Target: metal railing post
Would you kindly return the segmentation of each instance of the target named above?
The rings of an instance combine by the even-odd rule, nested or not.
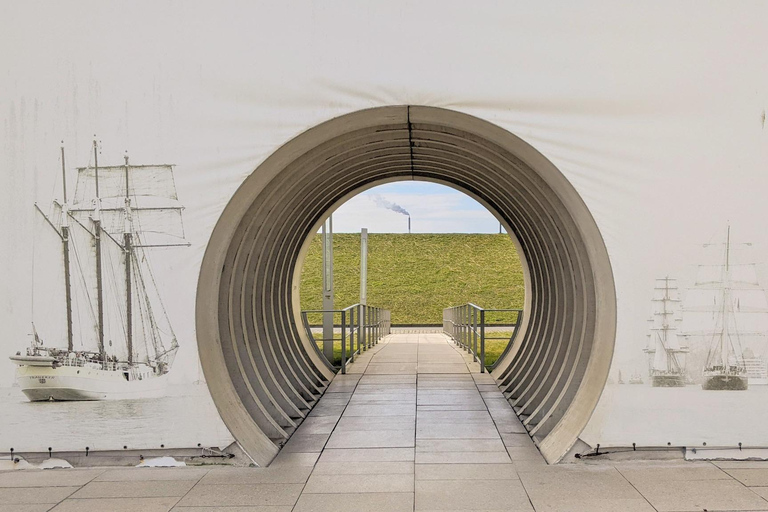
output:
[[[469,333],[470,325],[470,309],[468,305],[463,308],[464,309],[463,320],[463,329],[464,333],[463,340],[464,349],[467,353],[470,351],[469,347],[470,343],[469,341],[470,331]]]
[[[354,327],[355,325],[355,309],[357,309],[353,307],[349,309],[349,325],[350,347],[350,363],[354,363],[355,351],[354,343],[355,333]]]
[[[473,326],[472,330],[473,356],[473,362],[477,361],[478,338],[477,331],[477,308],[472,307],[472,320]]]
[[[455,336],[456,345],[461,346],[461,324],[460,326],[461,318],[461,307],[459,306],[455,308],[454,313],[455,322],[454,324]]]
[[[457,311],[457,332],[458,330],[457,344],[462,348],[463,334],[463,307],[460,306]]]
[[[346,324],[346,313],[343,309],[341,312],[341,373],[346,375],[346,342],[345,338]]]
[[[365,305],[360,304],[358,314],[358,350],[361,355],[365,348],[363,341],[364,339],[364,311]]]
[[[481,309],[480,314],[480,372],[485,374],[485,311]]]

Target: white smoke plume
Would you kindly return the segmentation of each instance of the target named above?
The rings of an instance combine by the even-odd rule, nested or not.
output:
[[[381,195],[376,194],[369,196],[374,202],[377,206],[391,210],[395,212],[403,214],[403,215],[410,216],[409,212],[401,206],[393,202],[384,199]]]

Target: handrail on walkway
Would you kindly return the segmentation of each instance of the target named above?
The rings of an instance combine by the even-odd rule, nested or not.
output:
[[[354,362],[354,357],[371,348],[375,345],[385,336],[390,335],[391,323],[391,317],[390,310],[358,303],[339,310],[302,310],[301,315],[306,331],[315,349],[322,357],[330,369],[335,371],[340,369],[342,374],[346,374],[346,367],[348,363]],[[312,330],[313,327],[321,327],[323,322],[310,324],[308,314],[315,314],[332,313],[334,317],[334,332],[339,326],[341,335],[341,365],[337,366],[327,359],[318,347],[318,342],[335,341],[335,335],[330,339],[316,337]],[[347,358],[347,339],[349,343],[349,358]],[[340,315],[340,323],[336,322],[337,314]],[[355,341],[358,345],[355,350]]]
[[[487,369],[492,370],[510,349],[516,336],[523,317],[523,309],[486,309],[471,303],[460,305],[443,309],[443,332],[451,337],[454,342],[473,355],[473,361],[477,362],[479,357],[480,363],[480,370],[483,374]],[[503,340],[509,340],[505,349],[495,362],[489,366],[485,364],[486,357],[485,342],[489,340]],[[513,327],[511,337],[499,337],[487,336],[486,327]],[[514,314],[514,320],[504,322],[502,318],[506,314]]]

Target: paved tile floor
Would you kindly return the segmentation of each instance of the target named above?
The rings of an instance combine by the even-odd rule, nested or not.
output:
[[[594,512],[713,511],[768,511],[768,462],[600,462],[547,466],[490,377],[441,334],[396,334],[358,358],[347,374],[337,376],[320,402],[269,468],[194,467],[169,469],[127,468],[0,472],[0,512],[69,511],[286,512],[480,511]]]

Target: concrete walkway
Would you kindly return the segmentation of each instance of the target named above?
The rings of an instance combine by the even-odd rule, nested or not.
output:
[[[547,467],[491,378],[441,334],[395,334],[356,360],[346,376],[337,375],[326,394],[269,468],[85,469],[0,472],[0,511],[114,511],[343,512],[470,510],[559,512],[748,511],[768,511],[768,464],[761,462],[611,462],[607,460]]]

